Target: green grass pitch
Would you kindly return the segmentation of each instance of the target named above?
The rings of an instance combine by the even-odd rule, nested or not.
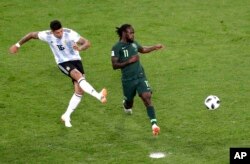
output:
[[[95,164],[118,163],[124,163],[203,164],[229,164],[229,147],[250,147],[250,116],[249,112],[250,102],[250,75],[249,71],[250,51],[250,0],[216,0],[205,1],[197,0],[161,0],[157,1],[143,0],[132,1],[112,0],[105,1],[101,0],[35,0],[0,0],[0,7],[0,116],[0,163],[27,163],[31,164],[46,163],[91,163]],[[99,91],[105,86],[109,92],[107,105],[103,105],[90,96],[85,95],[79,107],[72,115],[73,128],[67,129],[60,121],[60,116],[64,112],[73,93],[73,89],[70,80],[60,72],[56,65],[52,54],[47,44],[37,40],[31,41],[21,47],[18,55],[9,55],[8,48],[28,32],[49,29],[49,22],[54,19],[58,19],[62,21],[64,27],[72,28],[91,41],[92,47],[86,51],[81,53],[88,81]],[[111,47],[118,39],[114,28],[124,23],[131,23],[135,28],[137,41],[143,45],[150,45],[160,43],[164,44],[166,48],[141,57],[141,61],[144,67],[150,83],[154,91],[152,99],[162,133],[156,138],[152,137],[150,124],[144,107],[140,99],[136,96],[133,116],[124,115],[121,105],[122,99],[122,93],[120,81],[120,71],[113,71],[110,60]],[[221,107],[215,111],[206,110],[203,103],[204,99],[211,94],[216,94],[221,100]],[[167,157],[159,159],[152,159],[148,157],[151,152],[165,152]]]

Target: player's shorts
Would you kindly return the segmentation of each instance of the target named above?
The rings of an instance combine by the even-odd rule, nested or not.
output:
[[[152,92],[151,88],[146,78],[147,77],[143,77],[141,78],[126,81],[122,81],[122,85],[123,89],[124,99],[127,101],[132,101],[134,98],[137,92],[139,95],[145,92]]]
[[[82,63],[80,60],[75,60],[73,61],[69,61],[61,63],[58,64],[59,70],[60,68],[61,72],[70,77],[70,73],[73,69],[77,69],[79,71],[83,74],[84,74],[84,71]],[[75,81],[73,78],[72,81]]]

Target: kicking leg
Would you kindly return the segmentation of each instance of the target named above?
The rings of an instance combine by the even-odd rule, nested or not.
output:
[[[107,91],[104,87],[100,93],[99,93],[91,86],[92,85],[88,83],[85,78],[82,74],[82,73],[77,70],[78,69],[74,69],[70,72],[70,76],[77,81],[81,89],[85,92],[96,98],[102,102],[102,103],[106,103],[107,101],[106,97],[107,95]]]

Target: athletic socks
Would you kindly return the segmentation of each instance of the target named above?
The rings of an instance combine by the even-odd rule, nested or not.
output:
[[[157,124],[157,120],[155,115],[155,111],[153,106],[148,106],[147,109],[147,113],[152,125],[155,124]]]
[[[96,92],[96,90],[85,80],[86,79],[82,77],[82,78],[79,79],[78,82],[82,90],[87,93],[93,96],[94,97],[95,97],[99,100],[101,100],[102,96],[100,93]]]
[[[79,95],[75,93],[74,92],[73,96],[72,96],[67,109],[65,113],[66,116],[70,117],[71,114],[76,108],[79,104],[82,98],[82,95]]]

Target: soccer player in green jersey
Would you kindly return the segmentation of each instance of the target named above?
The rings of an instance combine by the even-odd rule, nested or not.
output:
[[[153,135],[158,135],[160,131],[159,125],[158,127],[154,107],[151,101],[151,96],[152,92],[147,79],[143,68],[139,60],[139,53],[143,54],[146,53],[163,48],[163,44],[157,44],[153,46],[142,46],[134,40],[134,28],[129,24],[124,24],[120,27],[117,27],[116,31],[119,37],[119,41],[112,47],[112,51],[111,58],[113,69],[121,69],[122,75],[122,83],[124,98],[123,103],[124,111],[129,114],[132,114],[132,109],[136,93],[136,91],[141,98],[145,106],[147,111],[147,115],[148,115],[151,122],[152,126]]]

